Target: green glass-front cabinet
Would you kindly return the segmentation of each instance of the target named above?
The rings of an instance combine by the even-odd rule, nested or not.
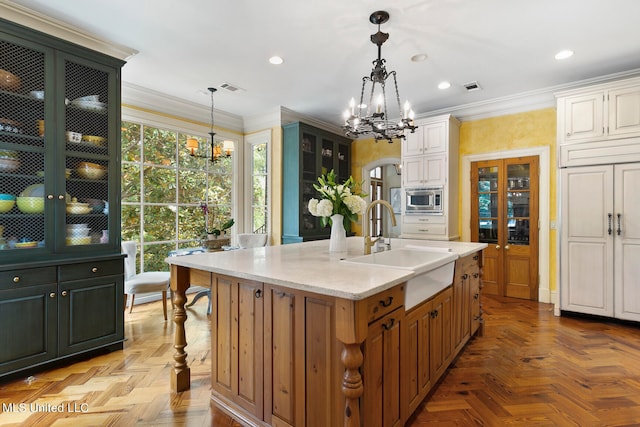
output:
[[[123,295],[123,260],[120,247],[120,76],[122,61],[0,19],[0,325],[0,377],[99,348],[121,348],[124,334]]]
[[[299,122],[283,125],[283,236],[282,240],[284,244],[313,240],[326,239],[330,237],[330,228],[321,226],[320,217],[315,217],[309,212],[307,207],[309,199],[320,197],[312,185],[317,184],[317,177],[334,169],[339,183],[347,180],[351,174],[351,139]]]

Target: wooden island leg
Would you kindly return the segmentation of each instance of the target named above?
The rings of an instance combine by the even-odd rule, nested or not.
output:
[[[344,348],[341,355],[341,360],[345,368],[342,386],[342,391],[346,398],[344,420],[344,427],[361,427],[360,415],[359,400],[363,393],[364,388],[359,369],[363,362],[363,355],[358,342],[354,344],[344,344]]]
[[[171,275],[170,284],[173,295],[175,332],[174,337],[174,348],[177,350],[173,357],[175,362],[171,375],[171,391],[176,393],[190,389],[190,369],[187,364],[187,354],[184,350],[187,345],[185,326],[185,322],[187,318],[185,306],[187,299],[185,293],[190,285],[189,275],[190,276],[189,268],[173,265],[171,265]]]

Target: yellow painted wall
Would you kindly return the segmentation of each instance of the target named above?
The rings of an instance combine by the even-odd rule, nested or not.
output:
[[[398,139],[391,143],[384,141],[377,142],[373,139],[354,140],[351,146],[352,161],[351,166],[352,175],[357,182],[362,181],[362,168],[366,165],[376,160],[391,157],[401,158],[401,143]],[[352,224],[352,231],[358,235],[362,235],[361,228],[361,220],[358,223]]]
[[[557,221],[556,214],[557,210],[556,201],[557,188],[556,181],[556,108],[549,108],[540,110],[466,122],[461,123],[459,148],[461,161],[463,156],[468,155],[545,146],[550,146],[550,180],[549,221]],[[556,278],[557,264],[557,230],[550,230],[549,243],[549,286],[551,291],[557,290]],[[470,197],[470,194],[459,194],[459,204],[463,197]],[[460,217],[460,228],[462,226]]]

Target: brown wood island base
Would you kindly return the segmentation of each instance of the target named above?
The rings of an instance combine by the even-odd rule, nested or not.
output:
[[[249,278],[247,273],[225,274],[187,265],[171,264],[171,287],[174,292],[175,352],[171,384],[172,392],[189,389],[189,369],[187,365],[185,322],[185,292],[191,284],[211,287],[212,404],[242,424],[252,426],[368,426],[403,426],[471,336],[482,332],[482,315],[480,293],[481,251],[476,251],[456,260],[453,284],[407,311],[404,306],[406,280],[380,290],[360,299],[346,298],[340,294],[322,293]]]

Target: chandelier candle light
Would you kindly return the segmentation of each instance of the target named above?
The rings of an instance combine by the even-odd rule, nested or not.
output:
[[[410,130],[413,134],[417,128],[414,124],[414,113],[408,102],[401,106],[396,77],[396,71],[387,72],[385,65],[386,60],[381,57],[381,47],[390,35],[380,31],[380,25],[389,21],[389,14],[385,11],[377,11],[370,15],[369,22],[378,25],[378,32],[371,36],[371,42],[378,46],[378,58],[372,62],[374,66],[370,75],[362,78],[362,87],[359,105],[353,97],[349,104],[349,108],[344,113],[345,124],[343,128],[347,137],[371,136],[376,140],[386,140],[391,143],[398,138],[405,138],[405,131]],[[393,76],[393,80],[396,97],[399,118],[395,121],[389,119],[386,96],[386,81],[389,76]],[[368,81],[371,85],[368,104],[363,101]],[[375,109],[372,108],[372,102],[377,94]],[[366,108],[366,114],[362,113]]]
[[[216,162],[222,158],[226,157],[230,157],[234,149],[233,141],[224,141],[222,147],[215,144],[214,135],[215,137],[214,126],[214,98],[213,96],[217,89],[209,86],[208,90],[211,96],[211,113],[210,130],[209,134],[211,141],[210,153],[207,153],[203,156],[195,153],[199,146],[198,140],[195,138],[188,138],[186,142],[186,146],[189,151],[191,156],[195,157],[210,158],[211,162]]]

